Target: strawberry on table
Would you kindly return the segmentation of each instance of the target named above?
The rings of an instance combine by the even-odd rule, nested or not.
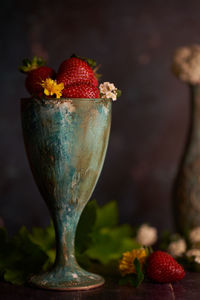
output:
[[[34,57],[32,61],[31,63],[31,61],[27,59],[23,60],[23,65],[19,68],[21,72],[28,74],[25,83],[25,85],[29,93],[34,96],[42,96],[43,94],[43,88],[41,84],[44,81],[48,78],[52,78],[55,77],[55,71],[51,68],[45,65],[44,66],[45,62],[44,60],[40,58]]]
[[[63,89],[62,94],[63,97],[74,98],[99,98],[99,92],[98,88],[90,84],[84,83],[80,83],[76,84],[73,84],[68,86]]]
[[[164,283],[168,283],[175,282],[180,280],[185,276],[185,272],[182,266],[176,262],[174,258],[172,256],[165,252],[161,251],[156,251],[150,255],[147,262],[147,266],[146,270],[148,277],[157,282]]]
[[[95,62],[91,60],[87,61],[79,57],[73,56],[72,57],[62,62],[59,68],[56,79],[58,83],[63,82],[65,87],[69,85],[71,85],[75,83],[84,83],[91,84],[95,86],[98,86],[98,81],[96,77],[97,76],[93,70],[91,66],[95,66]]]

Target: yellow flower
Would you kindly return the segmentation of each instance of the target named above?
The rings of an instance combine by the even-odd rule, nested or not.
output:
[[[135,265],[134,264],[134,260],[137,258],[140,263],[141,267],[143,266],[146,260],[147,256],[146,250],[143,248],[139,248],[141,249],[134,249],[131,251],[124,252],[122,255],[122,257],[119,263],[119,269],[122,275],[124,276],[128,274],[136,273]]]
[[[53,96],[55,93],[56,97],[56,98],[60,98],[62,95],[62,90],[64,89],[64,85],[63,83],[59,83],[58,85],[57,81],[50,78],[45,79],[47,80],[43,80],[41,84],[44,89],[44,94],[48,96]]]

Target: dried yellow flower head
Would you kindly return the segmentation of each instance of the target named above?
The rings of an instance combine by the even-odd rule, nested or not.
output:
[[[44,82],[43,80],[41,84],[44,89],[44,94],[48,96],[51,96],[56,95],[56,98],[60,98],[62,95],[62,90],[64,89],[64,85],[63,83],[59,83],[58,85],[57,81],[50,78],[47,78]]]
[[[120,273],[124,276],[128,274],[136,273],[135,265],[134,264],[134,260],[137,258],[140,263],[141,267],[143,266],[145,262],[147,257],[147,253],[145,249],[143,248],[139,248],[141,249],[134,249],[131,251],[124,252],[122,255],[122,257],[119,263],[119,267]]]
[[[174,54],[172,66],[172,70],[175,75],[181,80],[193,85],[198,84],[200,83],[200,45],[190,45],[192,46],[188,46],[177,48]]]

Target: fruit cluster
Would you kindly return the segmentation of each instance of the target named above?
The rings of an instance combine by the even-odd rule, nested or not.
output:
[[[120,261],[119,262],[119,270],[123,278],[120,280],[120,284],[126,284],[128,283],[135,287],[139,286],[144,279],[145,275],[150,279],[155,282],[162,283],[169,283],[176,282],[184,278],[185,274],[185,271],[181,265],[170,255],[166,252],[160,251],[158,250],[153,253],[151,248],[140,248],[138,249],[134,249],[131,251],[124,252]]]
[[[102,83],[99,91],[99,86],[98,80],[99,76],[96,72],[98,68],[96,66],[96,62],[90,59],[83,58],[73,55],[68,59],[62,62],[59,68],[57,73],[51,68],[45,65],[45,61],[40,58],[34,57],[32,61],[27,59],[23,60],[23,65],[19,68],[22,72],[27,74],[25,85],[28,91],[32,96],[37,97],[44,97],[42,96],[61,98],[59,97],[70,98],[110,98],[114,100],[120,95],[120,91],[112,84],[107,83]]]

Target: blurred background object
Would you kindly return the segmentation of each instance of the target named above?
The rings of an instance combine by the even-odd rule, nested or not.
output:
[[[4,222],[2,218],[0,216],[0,227],[4,227]]]
[[[102,173],[92,197],[102,204],[114,199],[118,201],[120,214],[120,221],[138,225],[145,222],[157,227],[161,230],[173,228],[171,209],[171,189],[185,141],[189,114],[188,88],[173,76],[170,69],[173,52],[177,46],[199,43],[200,13],[200,1],[170,0],[166,2],[157,0],[143,1],[106,1],[78,0],[64,1],[41,0],[29,1],[1,0],[1,78],[0,82],[1,92],[0,133],[1,142],[0,153],[1,178],[0,183],[0,214],[9,230],[14,233],[23,223],[29,227],[33,225],[46,225],[49,219],[47,209],[32,178],[25,153],[21,130],[19,104],[20,98],[29,96],[24,87],[24,76],[16,70],[24,57],[41,56],[48,60],[49,66],[57,69],[60,63],[73,53],[96,59],[102,66],[100,70],[103,75],[102,80],[112,82],[124,92],[117,102],[113,102],[113,120],[109,147]]]

